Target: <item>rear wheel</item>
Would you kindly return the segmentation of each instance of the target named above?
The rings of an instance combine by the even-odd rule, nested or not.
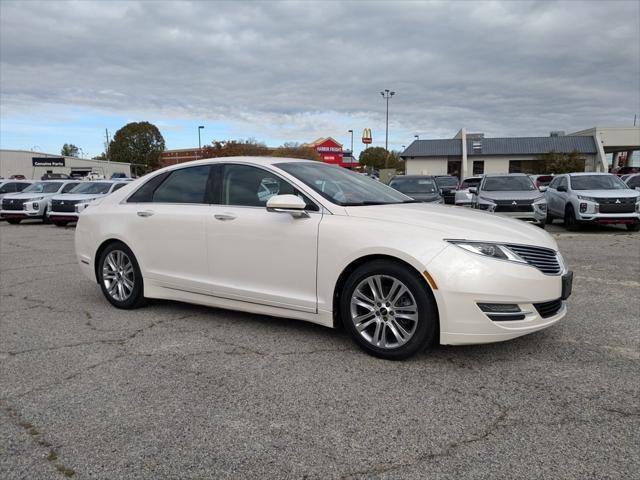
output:
[[[21,219],[13,219],[9,218],[11,219],[7,219],[7,222],[11,224],[19,224],[21,221]]]
[[[572,205],[568,205],[565,210],[564,225],[567,230],[572,231],[577,231],[580,229],[580,225],[577,220],[575,216],[574,210]]]
[[[100,256],[97,273],[102,291],[109,302],[117,308],[128,309],[133,309],[143,305],[145,301],[143,294],[143,279],[136,259],[132,251],[123,242],[113,242],[107,246]]]
[[[387,359],[398,360],[407,358],[426,348],[433,341],[438,321],[438,315],[435,299],[423,280],[406,266],[392,261],[382,260],[374,260],[358,268],[348,277],[342,292],[340,304],[340,312],[343,323],[353,339],[363,350],[372,355]]]
[[[626,228],[627,230],[632,232],[636,232],[640,231],[640,223],[635,223],[631,224],[626,224]]]

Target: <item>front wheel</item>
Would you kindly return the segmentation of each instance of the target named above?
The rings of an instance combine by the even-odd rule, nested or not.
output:
[[[537,226],[542,229],[545,229],[546,222],[544,221],[538,221],[540,222],[536,223]]]
[[[626,228],[627,230],[632,232],[636,232],[640,231],[640,223],[635,223],[631,224],[626,224]]]
[[[580,229],[580,225],[577,220],[575,215],[574,210],[572,205],[568,205],[565,210],[564,225],[567,230],[572,231],[577,231]]]
[[[102,292],[110,303],[120,309],[133,309],[143,305],[145,301],[143,294],[143,279],[136,259],[132,251],[123,242],[113,242],[107,246],[100,256],[97,273]]]
[[[435,299],[422,278],[408,267],[392,261],[382,260],[374,260],[358,268],[350,275],[345,283],[341,296],[340,311],[343,323],[353,339],[365,352],[378,357],[394,360],[405,359],[425,349],[433,341],[438,321],[438,315]]]
[[[9,218],[11,219],[7,219],[7,222],[14,225],[19,224],[21,221],[21,219],[13,219]]]

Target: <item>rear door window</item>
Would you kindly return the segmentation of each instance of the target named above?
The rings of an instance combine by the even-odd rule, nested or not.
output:
[[[210,168],[207,164],[202,166],[190,167],[172,171],[166,179],[153,193],[152,200],[155,203],[175,203],[198,204],[208,203],[206,200],[208,188]]]

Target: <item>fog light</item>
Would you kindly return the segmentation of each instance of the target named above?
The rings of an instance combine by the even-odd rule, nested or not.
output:
[[[518,304],[500,304],[478,303],[479,308],[488,316],[488,318],[494,321],[511,321],[524,320],[525,316]]]
[[[39,204],[38,202],[34,202],[32,203],[32,207],[34,210],[38,210],[39,208]]]
[[[585,203],[580,203],[580,208],[579,206],[580,212],[581,213],[585,213],[587,210],[587,204]]]

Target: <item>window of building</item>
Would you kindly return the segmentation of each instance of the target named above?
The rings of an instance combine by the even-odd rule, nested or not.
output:
[[[473,161],[473,167],[472,172],[473,170],[473,175],[480,175],[484,173],[484,161]]]

